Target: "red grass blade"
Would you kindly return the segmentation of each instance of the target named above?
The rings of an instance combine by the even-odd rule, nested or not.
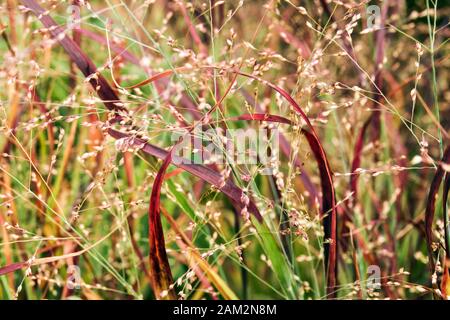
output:
[[[140,87],[151,83],[164,78],[174,73],[173,72],[172,70],[166,70],[166,71],[159,73],[158,73],[147,79],[134,85],[127,87],[124,88],[126,89],[132,89]],[[184,68],[179,68],[178,71],[182,70]]]
[[[325,252],[325,260],[327,272],[327,289],[329,294],[332,294],[336,285],[337,273],[337,219],[335,195],[331,170],[325,153],[318,137],[308,117],[292,97],[283,89],[271,83],[250,75],[239,73],[240,74],[260,81],[279,93],[288,101],[293,108],[302,118],[306,123],[310,131],[306,136],[312,150],[317,160],[320,172],[323,197],[322,201],[323,203],[324,225],[325,239],[328,239],[324,246]]]
[[[445,171],[441,164],[439,165],[432,181],[429,192],[428,197],[425,215],[425,229],[427,244],[428,251],[429,255],[430,271],[432,275],[435,271],[435,264],[432,245],[433,240],[432,233],[432,228],[434,219],[435,211],[435,207],[436,201],[441,183],[445,173]],[[450,164],[450,147],[447,147],[442,158],[441,163]],[[446,195],[443,196],[446,197]]]
[[[154,81],[154,84],[159,93],[167,86],[168,79],[157,75],[156,73],[154,78],[153,73],[148,67],[143,65],[139,58],[125,48],[110,43],[110,48],[116,53],[131,63],[141,67],[145,69],[147,73],[151,75],[152,80],[147,79],[149,83]],[[190,99],[187,94],[183,92],[180,99],[180,104],[192,115],[195,120],[199,120],[201,118],[201,114],[194,104]],[[84,29],[80,29],[80,32],[84,35],[101,44],[107,46],[108,43],[105,37],[99,34]],[[132,86],[137,87],[143,83]]]
[[[445,243],[446,259],[450,259],[450,255],[449,228],[448,210],[447,206],[448,196],[450,189],[450,175],[447,171],[444,184],[443,195],[443,199],[442,206],[443,204],[444,225],[444,235]]]
[[[328,267],[327,273],[328,293],[333,296],[333,291],[336,284],[337,268],[337,263],[336,258],[337,254],[336,247],[336,219],[334,194],[334,190],[327,160],[324,155],[323,150],[316,136],[312,133],[302,128],[302,132],[305,136],[315,156],[321,177],[323,196],[323,208],[324,219],[323,224],[325,232],[325,238],[330,240],[331,243],[325,244],[325,260]],[[289,124],[293,124],[290,120],[281,116],[266,114],[245,114],[234,119],[241,120],[252,120],[274,122]]]
[[[20,262],[18,263],[14,263],[0,268],[0,276],[13,272],[20,269],[24,268],[27,264],[26,262]]]
[[[268,114],[256,113],[258,114],[245,114],[235,117],[228,119],[232,121],[237,120],[247,120],[252,121],[250,120],[262,121],[273,122],[287,124],[291,125],[292,124],[291,120],[288,119],[284,117],[276,115]]]
[[[110,49],[117,54],[117,55],[122,57],[132,63],[136,65],[140,65],[141,63],[139,59],[132,53],[125,48],[122,47],[114,43],[108,43],[105,37],[97,33],[84,29],[79,29],[79,33],[93,40],[97,43],[101,43],[103,45],[108,46],[109,44]]]
[[[345,203],[348,210],[348,213],[343,214],[341,233],[341,240],[346,240],[342,235],[347,235],[351,232],[347,223],[352,219],[349,215],[352,211],[355,203],[357,203],[358,191],[358,185],[359,173],[357,173],[357,169],[361,167],[361,162],[362,152],[364,144],[364,138],[370,125],[372,122],[373,115],[371,115],[364,123],[358,135],[354,148],[353,158],[351,168],[350,183],[349,181],[350,186],[351,196]],[[342,244],[345,249],[347,246],[347,241],[342,241]]]
[[[177,298],[175,291],[170,287],[173,283],[173,279],[165,247],[164,233],[161,222],[160,209],[160,199],[161,189],[165,173],[172,159],[172,151],[169,151],[163,163],[158,172],[154,182],[151,194],[148,216],[149,228],[150,261],[152,284],[154,294],[157,299],[165,298],[173,300]]]
[[[360,131],[354,148],[354,152],[351,169],[350,183],[350,187],[352,194],[352,198],[351,203],[355,203],[357,199],[357,184],[359,176],[356,172],[359,167],[360,167],[361,163],[361,159],[362,151],[364,144],[364,138],[366,134],[368,128],[372,121],[372,115],[366,121]]]
[[[299,168],[301,173],[299,177],[301,180],[305,188],[308,192],[310,196],[309,199],[310,205],[315,206],[316,202],[320,197],[316,189],[309,176],[305,170],[303,165],[297,156],[294,160],[295,166]],[[285,136],[281,132],[279,137],[280,141],[280,148],[287,158],[292,154],[291,146],[289,142]],[[261,107],[255,100],[256,99],[243,89],[240,89],[245,99],[250,105],[254,105],[257,112],[262,114],[264,111]]]
[[[447,206],[448,194],[450,190],[450,175],[447,171],[444,183],[443,196],[443,203],[444,227],[445,255],[444,270],[444,274],[442,278],[441,285],[441,290],[444,297],[450,295],[450,277],[449,273],[450,265],[450,254],[449,231],[449,226]]]

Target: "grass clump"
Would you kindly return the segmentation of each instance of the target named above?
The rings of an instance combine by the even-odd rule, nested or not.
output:
[[[62,1],[9,0],[1,5],[0,130],[0,298],[10,299],[447,299],[449,295],[449,228],[446,202],[449,188],[448,95],[448,6],[438,0],[385,2],[295,1]],[[246,140],[252,132],[264,132],[257,143],[269,145],[263,156]],[[230,152],[230,143],[244,148],[236,154]],[[180,155],[180,149],[195,140],[188,152]],[[239,132],[234,141],[227,132]]]

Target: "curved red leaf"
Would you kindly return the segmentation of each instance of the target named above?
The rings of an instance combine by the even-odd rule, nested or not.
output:
[[[321,198],[317,191],[309,176],[305,170],[303,165],[298,157],[295,157],[294,162],[295,166],[299,168],[301,173],[299,177],[310,196],[309,199],[311,205],[315,205],[315,200]],[[291,146],[289,142],[285,136],[281,132],[279,136],[280,149],[284,153],[286,157],[290,157],[292,153]],[[264,111],[261,106],[256,102],[255,98],[248,93],[248,92],[243,89],[240,89],[245,99],[250,105],[255,106],[256,111],[259,113],[265,112]]]
[[[160,196],[162,184],[164,180],[164,176],[167,169],[172,160],[172,151],[169,151],[155,178],[151,194],[148,216],[149,229],[150,263],[153,290],[156,298],[159,299],[163,298],[176,299],[176,292],[170,287],[173,283],[173,279],[165,247],[164,233],[161,222],[160,211]]]
[[[305,136],[312,150],[317,161],[321,178],[323,197],[323,211],[324,217],[323,224],[325,232],[325,238],[330,239],[330,243],[325,243],[324,247],[325,251],[325,260],[328,267],[327,280],[328,294],[334,295],[333,291],[336,284],[337,270],[337,250],[336,218],[334,192],[331,175],[327,159],[319,142],[316,135],[302,128],[302,132]],[[253,120],[273,122],[277,122],[287,124],[293,124],[290,120],[281,116],[266,114],[246,114],[237,117],[234,119],[243,120]]]

